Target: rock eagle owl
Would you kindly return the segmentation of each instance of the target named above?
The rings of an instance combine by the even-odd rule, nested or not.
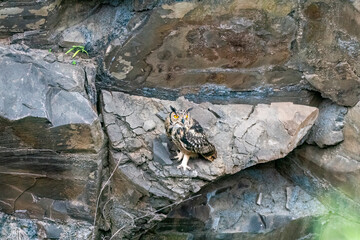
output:
[[[192,108],[185,110],[177,110],[170,105],[171,111],[165,121],[165,126],[166,132],[168,136],[176,146],[179,150],[177,156],[175,157],[178,161],[182,161],[180,165],[176,168],[182,168],[185,170],[192,170],[187,164],[190,158],[199,155],[203,156],[206,160],[213,161],[217,156],[217,152],[214,145],[208,141],[203,129],[199,123],[189,115]]]

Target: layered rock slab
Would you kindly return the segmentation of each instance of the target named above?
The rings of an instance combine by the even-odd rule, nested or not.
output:
[[[88,70],[80,66],[75,66],[57,60],[56,56],[46,51],[31,50],[22,45],[14,45],[8,48],[0,47],[0,70],[2,74],[0,78],[0,178],[0,185],[3,190],[0,194],[0,207],[5,213],[23,212],[26,217],[42,219],[47,218],[66,221],[72,218],[92,221],[95,209],[96,196],[99,187],[102,167],[106,154],[104,147],[104,134],[96,110],[90,101],[85,89],[89,77]]]
[[[4,239],[8,239],[17,238],[30,240],[47,239],[89,239],[93,226],[85,221],[71,221],[71,223],[67,225],[58,222],[52,221],[48,219],[43,221],[42,220],[30,219],[22,218],[21,213],[20,216],[13,216],[2,213],[0,213],[0,238]]]
[[[224,2],[181,2],[173,4],[166,4],[156,7],[127,42],[121,43],[117,40],[112,42],[107,49],[104,61],[104,73],[100,85],[104,88],[125,91],[143,95],[171,99],[184,95],[191,97],[196,101],[216,101],[224,103],[230,100],[237,103],[260,103],[276,101],[291,101],[305,104],[309,104],[313,97],[311,93],[305,90],[306,83],[302,78],[301,73],[292,66],[286,66],[292,55],[291,44],[295,39],[297,28],[296,20],[290,14],[297,10],[296,1],[279,2],[275,1],[260,1],[252,3],[241,0],[232,0]]]
[[[297,149],[289,156],[287,160],[279,162],[278,166],[281,170],[299,184],[305,188],[314,195],[318,195],[321,200],[341,215],[349,217],[359,222],[358,218],[360,206],[360,190],[359,186],[360,176],[360,160],[359,155],[360,143],[359,138],[360,120],[360,102],[353,107],[348,109],[348,112],[344,119],[344,126],[343,130],[344,140],[338,145],[322,149],[316,146],[310,145],[304,145]],[[334,123],[337,117],[331,114]],[[338,116],[343,116],[340,112]]]
[[[297,40],[299,50],[298,55],[305,64],[302,70],[304,74],[305,79],[320,92],[323,96],[328,98],[340,105],[353,106],[360,100],[360,83],[359,66],[360,32],[358,27],[360,23],[360,14],[358,8],[358,4],[354,2],[343,2],[328,0],[322,1],[306,1],[299,12],[300,21],[299,22],[303,27],[301,34]]]
[[[275,103],[270,105],[260,104],[256,106],[248,105],[215,105],[208,103],[196,104],[181,97],[175,101],[169,101],[130,95],[118,92],[102,91],[102,99],[104,123],[108,134],[111,148],[110,153],[110,163],[112,168],[117,167],[113,185],[113,193],[115,197],[120,199],[118,203],[128,199],[122,204],[134,209],[140,204],[145,210],[150,211],[183,198],[192,193],[198,192],[202,186],[223,176],[234,173],[256,164],[270,161],[284,157],[298,145],[316,120],[318,113],[317,108],[289,103]],[[213,163],[199,158],[190,160],[189,165],[194,170],[185,172],[176,168],[177,164],[171,160],[175,152],[165,133],[163,121],[169,110],[170,104],[178,109],[185,109],[189,107],[194,107],[191,114],[203,127],[210,141],[217,147],[218,157]],[[117,216],[113,215],[112,222],[118,222],[118,228],[122,225]]]
[[[314,224],[318,217],[326,215],[328,211],[317,199],[309,195],[301,188],[283,177],[274,167],[274,162],[252,167],[208,185],[199,192],[200,196],[176,206],[168,215],[166,219],[161,222],[144,236],[143,239],[150,239],[161,236],[166,240],[181,234],[186,234],[195,239],[215,239],[220,236],[226,239],[288,239],[316,235],[313,229],[305,226]]]

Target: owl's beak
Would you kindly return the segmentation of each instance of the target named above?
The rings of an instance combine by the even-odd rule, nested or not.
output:
[[[181,121],[184,125],[185,122],[185,119],[183,117]]]

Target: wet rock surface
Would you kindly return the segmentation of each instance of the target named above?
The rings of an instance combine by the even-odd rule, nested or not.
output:
[[[306,134],[316,119],[318,114],[317,108],[289,103],[276,103],[269,105],[261,104],[256,106],[246,105],[227,105],[223,106],[206,103],[198,105],[181,98],[174,102],[129,95],[123,93],[103,91],[102,94],[104,123],[108,134],[111,147],[110,156],[111,166],[117,166],[119,180],[113,182],[115,189],[119,189],[126,181],[129,189],[133,189],[132,193],[126,191],[128,196],[121,195],[115,191],[116,198],[128,198],[135,202],[141,201],[151,208],[156,208],[184,198],[192,193],[196,193],[206,184],[228,174],[233,174],[249,166],[282,158],[295,148]],[[165,134],[163,118],[171,105],[178,109],[194,108],[191,112],[192,117],[198,120],[208,135],[210,141],[217,147],[218,157],[215,161],[211,162],[199,158],[191,159],[189,165],[194,170],[186,171],[176,168],[177,164],[170,160],[176,154]],[[155,126],[152,131],[145,131],[142,126],[147,126],[149,121],[154,122]],[[152,200],[140,201],[145,196]],[[118,228],[125,226],[124,223],[119,222]],[[115,219],[115,215],[109,218]]]

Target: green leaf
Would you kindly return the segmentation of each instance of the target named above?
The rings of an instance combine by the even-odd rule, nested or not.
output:
[[[88,56],[88,52],[86,50],[82,49],[82,52],[85,52]]]
[[[73,48],[69,49],[65,54],[67,54],[73,50],[75,49]]]
[[[80,51],[80,49],[78,50],[73,54],[72,58],[74,58]]]
[[[72,62],[73,65],[76,65],[77,63],[74,59]]]
[[[52,49],[51,48],[47,51],[52,52]]]

